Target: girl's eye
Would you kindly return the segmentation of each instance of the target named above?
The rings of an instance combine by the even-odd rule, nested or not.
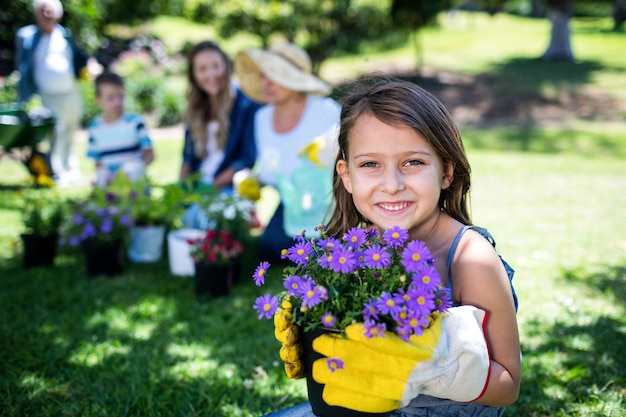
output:
[[[361,164],[360,163],[360,167],[375,167],[378,165],[374,162],[370,162],[372,161],[368,162],[365,162]]]
[[[419,160],[410,160],[406,162],[406,165],[415,166],[419,165],[423,165],[423,162]]]

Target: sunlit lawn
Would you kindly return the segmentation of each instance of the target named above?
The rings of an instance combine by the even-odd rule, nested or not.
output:
[[[14,207],[28,176],[20,163],[0,158],[0,376],[0,415],[15,416],[254,416],[307,399],[304,381],[289,381],[282,372],[271,321],[258,321],[251,305],[263,291],[252,284],[249,276],[259,260],[255,246],[247,247],[243,280],[225,298],[196,300],[191,279],[171,276],[166,257],[156,264],[127,264],[123,275],[113,278],[87,278],[81,254],[63,250],[54,268],[22,271],[19,246],[20,214]],[[492,130],[463,127],[472,169],[472,210],[474,223],[487,227],[494,235],[501,253],[516,270],[514,283],[520,299],[519,319],[524,360],[520,400],[505,413],[511,416],[622,416],[626,407],[626,281],[626,140],[624,124],[574,120],[562,126],[538,127],[503,126]],[[466,17],[446,17],[444,33],[433,29],[424,34],[426,64],[472,73],[490,69],[499,61],[516,56],[536,57],[546,47],[548,28],[543,20],[524,21],[517,32],[511,26],[519,19],[499,15],[487,25],[486,16]],[[600,64],[581,85],[603,88],[626,85],[626,78],[616,70],[626,68],[626,55],[616,52],[619,35],[600,33],[576,22],[574,46],[580,59]],[[176,180],[180,166],[181,135],[156,141],[157,161],[149,168],[149,175],[162,184]],[[337,75],[352,74],[364,61],[360,57],[334,59],[322,68]],[[258,207],[264,219],[269,216],[276,196],[267,189]],[[391,58],[412,59],[408,47],[388,53]],[[280,286],[277,271],[270,269],[268,280],[275,290]],[[504,51],[501,56],[483,47],[488,40]],[[81,164],[84,174],[92,175],[93,167],[82,157]],[[385,56],[372,54],[367,62],[375,62]],[[84,156],[84,141],[80,141],[77,152]],[[503,36],[499,26],[510,28]],[[528,85],[537,85],[529,74]],[[457,36],[473,32],[475,37]]]
[[[5,204],[12,191],[2,191],[1,207],[0,322],[1,391],[0,408],[8,415],[175,415],[256,416],[277,407],[305,400],[304,383],[287,380],[281,372],[271,322],[259,322],[250,306],[261,291],[247,279],[258,259],[254,248],[249,248],[245,278],[226,298],[196,302],[191,279],[170,276],[166,259],[156,264],[129,264],[122,277],[87,279],[81,254],[64,252],[53,269],[21,270],[19,248],[11,249],[7,241],[15,241],[19,230],[19,215]],[[473,214],[475,223],[486,226],[496,237],[500,251],[517,270],[514,282],[520,297],[519,319],[524,353],[522,394],[518,403],[511,407],[509,415],[617,415],[624,406],[626,330],[625,310],[626,232],[622,208],[626,206],[626,166],[623,159],[562,154],[500,153],[472,150],[468,153],[473,166]],[[157,141],[157,153],[163,157],[150,173],[172,181],[178,169],[179,140]]]

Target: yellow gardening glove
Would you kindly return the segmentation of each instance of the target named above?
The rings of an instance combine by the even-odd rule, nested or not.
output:
[[[385,332],[383,337],[366,338],[363,324],[357,323],[347,327],[345,337],[338,335],[323,335],[313,340],[313,350],[327,357],[314,361],[312,375],[315,381],[325,385],[323,389],[323,399],[327,404],[364,412],[375,413],[388,412],[405,406],[421,393],[462,402],[471,401],[480,396],[487,382],[490,363],[483,327],[486,312],[470,306],[450,308],[447,313],[435,315],[430,327],[421,336],[412,336],[409,341],[404,341],[392,332]],[[336,358],[343,361],[343,368],[335,366],[331,370],[327,363],[327,358]]]
[[[274,316],[275,334],[276,339],[282,344],[280,351],[280,356],[284,363],[285,371],[288,377],[294,379],[299,379],[305,376],[304,364],[302,359],[303,355],[303,350],[299,340],[300,332],[299,327],[293,322],[292,309],[291,303],[287,300],[282,302],[281,306],[276,312]]]

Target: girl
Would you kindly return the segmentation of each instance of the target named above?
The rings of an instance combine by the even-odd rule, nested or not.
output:
[[[181,181],[193,173],[200,172],[202,183],[220,188],[231,188],[235,172],[253,166],[256,158],[256,151],[253,133],[254,115],[259,105],[245,95],[231,83],[232,66],[231,62],[224,52],[214,41],[203,41],[196,45],[189,54],[187,75],[189,86],[187,94],[187,107],[185,117],[187,125],[183,153],[183,162],[180,174]]]
[[[505,406],[517,401],[520,384],[520,349],[516,315],[517,302],[510,280],[513,272],[494,250],[495,243],[486,230],[472,227],[467,205],[470,186],[470,168],[458,130],[448,112],[434,96],[412,83],[389,79],[383,79],[361,84],[343,100],[333,191],[336,204],[327,228],[330,235],[340,238],[352,227],[367,225],[383,230],[396,226],[409,230],[409,238],[424,241],[436,259],[435,266],[452,295],[455,304],[473,306],[488,313],[485,336],[489,359],[484,363],[485,381],[477,381],[459,370],[454,379],[454,390],[429,387],[428,393],[397,400],[404,406],[392,412],[392,416],[501,416]],[[468,386],[480,384],[478,398],[457,403],[453,390],[464,391]],[[305,404],[276,413],[271,416],[312,416],[310,405]],[[349,392],[342,392],[346,404],[332,404],[349,407],[355,403]],[[357,361],[359,366],[365,366],[368,358],[362,354]],[[332,351],[338,357],[347,357],[339,351]],[[371,397],[380,393],[372,389]]]

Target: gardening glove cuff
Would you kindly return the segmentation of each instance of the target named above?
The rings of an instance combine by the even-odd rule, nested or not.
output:
[[[448,313],[431,315],[431,325],[419,336],[412,336],[407,342],[391,332],[384,332],[382,336],[367,338],[363,324],[359,323],[347,326],[344,337],[337,335],[323,335],[313,340],[313,349],[325,357],[314,362],[312,375],[315,381],[324,384],[323,399],[329,404],[364,412],[376,413],[390,411],[405,406],[428,386],[432,395],[444,396],[448,395],[468,402],[480,394],[487,378],[489,361],[482,325],[483,311],[469,306],[448,309]],[[341,360],[342,366],[329,367],[329,361]],[[468,388],[463,385],[473,385]]]
[[[469,306],[464,306],[450,309],[443,322],[444,331],[438,345],[438,351],[431,363],[421,363],[416,368],[417,372],[430,372],[438,377],[426,381],[421,392],[429,395],[461,402],[470,402],[480,397],[487,385],[490,367],[490,359],[485,334],[485,328],[488,316],[488,312]]]
[[[290,301],[283,301],[280,308],[276,312],[274,316],[275,333],[275,337],[281,344],[281,348],[279,352],[280,357],[284,364],[285,371],[288,377],[294,379],[299,379],[305,376],[303,357],[303,350],[299,340],[300,331],[297,325],[293,322],[292,307]]]

